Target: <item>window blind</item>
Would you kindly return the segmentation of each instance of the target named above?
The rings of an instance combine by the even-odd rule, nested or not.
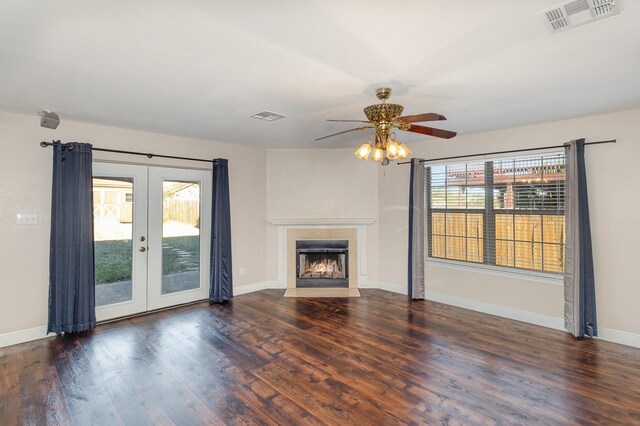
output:
[[[565,190],[565,160],[564,153],[523,157],[427,166],[425,206],[429,257],[521,269],[558,273],[563,273],[565,237],[564,202]]]

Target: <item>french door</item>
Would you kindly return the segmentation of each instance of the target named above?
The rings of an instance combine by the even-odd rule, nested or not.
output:
[[[211,195],[211,172],[207,171],[109,163],[93,163],[95,273],[96,277],[96,316],[98,321],[120,317],[203,299],[208,296]]]

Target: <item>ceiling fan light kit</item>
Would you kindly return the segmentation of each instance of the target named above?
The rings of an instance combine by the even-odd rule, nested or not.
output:
[[[400,130],[423,134],[448,139],[455,136],[456,132],[418,125],[412,123],[425,121],[446,120],[441,114],[429,113],[407,116],[400,116],[404,110],[403,105],[393,104],[387,104],[386,100],[390,97],[391,88],[380,88],[376,90],[376,94],[381,103],[367,106],[363,109],[368,121],[360,120],[327,120],[329,121],[366,123],[367,125],[332,134],[316,139],[316,141],[354,131],[369,129],[374,129],[374,133],[369,141],[365,143],[355,151],[355,155],[362,160],[367,161],[368,159],[386,165],[391,161],[398,159],[404,159],[410,156],[411,152],[404,143],[397,141],[392,131],[395,127]]]

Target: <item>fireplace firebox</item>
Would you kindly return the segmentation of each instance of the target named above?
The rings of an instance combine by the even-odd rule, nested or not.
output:
[[[303,288],[349,287],[348,248],[349,240],[298,240],[296,243],[296,287]]]

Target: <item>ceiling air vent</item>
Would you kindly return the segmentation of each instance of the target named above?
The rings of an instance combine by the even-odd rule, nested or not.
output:
[[[540,12],[544,17],[550,31],[554,33],[588,23],[620,13],[619,0],[573,0]]]
[[[261,112],[251,115],[252,118],[255,118],[261,120],[270,122],[282,119],[288,117],[285,115],[265,110]]]

